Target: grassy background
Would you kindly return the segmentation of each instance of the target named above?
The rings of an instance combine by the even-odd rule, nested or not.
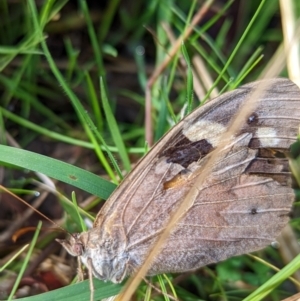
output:
[[[0,115],[1,143],[0,147],[1,179],[3,185],[33,205],[68,231],[81,231],[82,224],[71,199],[83,208],[82,215],[92,218],[115,187],[132,166],[149,148],[146,142],[156,141],[185,114],[201,102],[239,85],[259,78],[283,41],[287,41],[284,28],[297,25],[300,9],[299,1],[283,0],[284,6],[276,1],[209,1],[153,0],[134,2],[126,0],[96,1],[32,1],[0,1],[1,18],[0,23]],[[0,269],[1,273],[0,300],[15,296],[22,297],[44,292],[43,300],[82,300],[90,298],[86,282],[55,291],[45,292],[70,284],[76,271],[76,262],[65,255],[53,241],[54,233],[45,230],[36,238],[25,228],[37,225],[40,216],[27,214],[26,207],[7,192],[1,195]],[[299,291],[298,277],[295,281],[285,280],[297,267],[298,261],[288,266],[284,256],[271,246],[258,253],[263,262],[248,256],[240,256],[187,275],[173,275],[154,277],[153,281],[170,294],[176,293],[182,300],[264,300],[280,300]],[[299,83],[299,54],[287,56],[287,67],[279,74],[285,77],[289,76]],[[162,300],[169,298],[160,296],[147,285],[143,283],[135,294],[138,300]],[[97,298],[115,295],[121,287],[95,281]],[[154,74],[158,75],[151,83],[151,106],[146,105],[145,93]],[[272,277],[276,271],[265,262],[283,269],[277,278]],[[22,229],[15,244],[11,239],[18,229]],[[298,230],[296,207],[292,227]],[[206,4],[205,12],[195,23],[195,18]],[[288,15],[288,5],[294,5],[292,15]],[[298,240],[290,238],[287,249]],[[35,153],[28,153],[8,146],[18,147]],[[27,242],[32,244],[25,250],[21,249]],[[181,36],[185,37],[183,45],[175,43],[182,40]],[[269,278],[271,289],[266,288]],[[43,227],[50,227],[45,220]],[[193,30],[188,29],[193,22]],[[50,177],[42,176],[38,171]]]

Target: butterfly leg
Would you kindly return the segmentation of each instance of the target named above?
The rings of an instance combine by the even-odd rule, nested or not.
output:
[[[93,301],[94,299],[94,290],[95,290],[93,281],[92,266],[92,262],[91,258],[88,258],[88,262],[87,260],[88,266],[88,273],[89,277],[90,293],[90,301]]]
[[[78,265],[77,270],[78,282],[80,282],[84,280],[84,276],[82,267],[80,258],[78,255],[77,259],[77,263]]]

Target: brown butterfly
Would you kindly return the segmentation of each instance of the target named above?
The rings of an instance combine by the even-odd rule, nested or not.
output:
[[[184,272],[194,270],[210,263],[217,262],[233,256],[258,250],[272,243],[287,223],[294,197],[286,155],[291,144],[295,142],[300,122],[300,97],[299,88],[287,79],[273,79],[268,81],[268,87],[245,120],[239,130],[222,148],[217,160],[213,162],[210,174],[206,178],[202,186],[198,188],[198,196],[182,213],[182,217],[171,232],[148,270],[148,276],[169,272]],[[71,255],[79,257],[97,279],[120,282],[139,268],[143,263],[147,254],[164,229],[171,215],[194,185],[202,168],[219,144],[222,134],[226,132],[232,120],[249,95],[256,89],[258,81],[224,94],[197,109],[170,130],[137,165],[108,200],[98,214],[91,230],[71,236],[66,240],[58,240]]]

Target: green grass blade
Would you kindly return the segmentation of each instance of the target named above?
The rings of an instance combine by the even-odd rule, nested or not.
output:
[[[91,43],[98,68],[99,74],[104,77],[106,73],[103,64],[102,50],[99,46],[99,42],[97,38],[89,12],[86,1],[81,0],[79,1],[80,7],[84,15],[85,20],[87,24],[87,27]]]
[[[16,123],[17,123],[22,126],[41,134],[65,143],[68,143],[72,145],[76,145],[87,148],[92,149],[94,148],[92,143],[72,138],[65,135],[63,135],[47,129],[29,121],[26,119],[20,117],[20,116],[16,115],[11,112],[0,107],[0,111],[3,115],[4,117],[8,118]]]
[[[233,50],[231,54],[221,72],[218,76],[214,83],[208,92],[206,97],[205,97],[204,101],[207,100],[208,97],[213,89],[216,87],[223,75],[226,71],[230,65],[237,53],[243,43],[246,38],[247,35],[254,23],[262,9],[266,1],[264,0],[262,0],[254,15],[249,23],[247,27],[243,33],[237,44]]]
[[[167,124],[167,120],[168,110],[166,97],[166,89],[164,84],[162,84],[161,95],[162,93],[162,101],[160,105],[159,112],[158,111],[157,125],[155,131],[155,141],[157,141],[164,135]]]
[[[97,137],[101,143],[103,139],[97,131],[95,126],[91,119],[84,109],[78,98],[67,84],[63,76],[57,67],[51,55],[46,43],[42,38],[43,37],[42,30],[39,23],[37,11],[34,1],[30,0],[29,2],[29,6],[32,13],[34,26],[36,31],[40,37],[42,47],[51,69],[54,75],[70,99],[77,113],[79,118],[87,133],[95,147],[96,151],[100,161],[110,177],[116,181],[114,174],[111,168],[97,143],[96,138]]]
[[[26,268],[32,255],[33,250],[35,245],[38,238],[39,233],[41,229],[42,224],[43,223],[39,222],[34,235],[27,254],[25,258],[16,280],[10,294],[8,298],[8,301],[13,299],[13,298],[22,278]]]
[[[87,93],[89,97],[91,105],[93,109],[93,113],[94,115],[95,121],[98,131],[102,131],[104,122],[103,123],[103,118],[100,107],[100,102],[97,96],[96,90],[89,73],[86,70],[85,75],[86,82],[87,88]]]
[[[116,187],[113,183],[109,182],[94,174],[72,165],[61,161],[38,154],[20,149],[2,145],[0,145],[0,161],[45,174],[48,176],[69,184],[84,190],[103,199],[107,199],[115,188]]]
[[[76,213],[76,218],[79,222],[81,227],[81,231],[86,231],[88,230],[86,225],[83,220],[80,214],[79,209],[76,198],[76,195],[74,191],[72,193],[72,202],[74,206]]]
[[[183,55],[187,65],[187,85],[186,89],[187,101],[187,107],[188,105],[187,113],[189,113],[192,111],[193,99],[193,76],[191,64],[188,53],[184,44],[184,42],[183,41],[181,45],[182,53]]]
[[[298,255],[294,260],[284,267],[270,279],[262,285],[251,294],[243,300],[246,301],[258,301],[263,299],[269,294],[278,286],[290,276],[297,271],[300,267],[300,255]]]
[[[4,265],[0,267],[0,273],[2,273],[16,258],[23,255],[25,250],[28,248],[29,244],[27,244],[25,245],[16,252],[12,257],[8,259],[8,261],[3,264]]]
[[[90,293],[89,280],[85,280],[85,281],[78,283],[42,294],[34,296],[23,298],[17,299],[20,301],[41,301],[39,300],[48,301],[71,301],[69,300],[75,301],[90,300]],[[117,295],[121,290],[123,286],[119,284],[105,283],[97,279],[93,279],[94,284],[95,288],[94,294],[95,300],[99,300],[113,296]]]
[[[119,150],[119,154],[121,158],[124,165],[124,167],[128,172],[131,168],[131,165],[128,156],[118,125],[114,116],[111,110],[107,97],[104,85],[102,78],[100,80],[101,95],[103,107],[104,111],[110,131],[115,144]]]

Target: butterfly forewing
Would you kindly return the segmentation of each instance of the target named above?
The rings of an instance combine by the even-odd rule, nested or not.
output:
[[[254,110],[249,113],[241,128],[228,139],[212,164],[211,171],[201,187],[196,187],[198,191],[197,198],[185,208],[181,218],[152,264],[148,275],[166,272],[178,272],[192,270],[212,262],[216,262],[232,256],[257,250],[271,243],[276,237],[287,222],[294,196],[291,186],[291,176],[288,170],[288,163],[284,156],[297,137],[300,120],[300,96],[298,87],[286,79],[275,79],[269,81],[268,89],[261,95]],[[102,248],[106,250],[88,256],[105,256],[105,258],[92,258],[94,269],[103,272],[103,262],[110,263],[110,269],[106,266],[104,270],[107,279],[118,281],[138,268],[164,228],[170,217],[195,184],[203,166],[219,145],[222,134],[226,132],[231,122],[247,98],[257,87],[258,83],[251,83],[231,92],[226,93],[199,108],[184,119],[162,138],[137,165],[106,203],[97,216],[94,227],[90,232],[95,242],[92,248]],[[112,279],[113,269],[118,270],[118,276]]]

